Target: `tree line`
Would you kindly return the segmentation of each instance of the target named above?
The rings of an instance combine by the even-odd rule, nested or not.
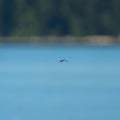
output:
[[[120,13],[119,15],[120,9],[120,0],[0,0],[0,36],[49,36],[47,35],[64,36],[68,35],[75,36],[97,35],[118,35],[120,32]]]

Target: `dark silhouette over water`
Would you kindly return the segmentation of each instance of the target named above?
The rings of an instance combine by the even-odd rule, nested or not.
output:
[[[63,59],[62,59],[58,62],[69,62],[67,60]]]

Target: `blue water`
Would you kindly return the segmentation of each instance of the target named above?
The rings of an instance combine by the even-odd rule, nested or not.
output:
[[[68,46],[1,46],[0,49],[0,120],[120,120],[120,47],[90,47]],[[67,59],[69,62],[60,63],[59,60],[64,58]]]

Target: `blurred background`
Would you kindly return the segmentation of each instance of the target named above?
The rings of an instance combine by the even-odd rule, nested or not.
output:
[[[120,0],[0,0],[0,120],[120,120],[120,46],[119,48],[120,40]],[[63,59],[69,62],[60,62]]]
[[[34,39],[30,40],[27,39],[26,42],[31,42],[35,43],[42,42],[59,42],[62,41],[57,39],[55,40],[46,40],[40,39],[40,37],[51,36],[65,36],[72,36],[77,37],[82,36],[100,36],[96,39],[104,39],[105,43],[118,43],[120,42],[119,38],[120,28],[120,13],[119,15],[120,7],[120,1],[118,0],[33,0],[0,0],[0,36],[3,37],[14,37],[13,41],[13,38],[9,40],[8,41],[14,42],[22,41],[14,38],[16,37],[35,37]],[[63,42],[84,42],[88,40],[84,39],[84,40],[80,38],[76,40],[66,39],[65,38]],[[8,42],[5,40],[2,41],[2,37],[0,42]],[[105,38],[100,37],[105,36]],[[25,40],[24,40],[21,42],[25,42]]]

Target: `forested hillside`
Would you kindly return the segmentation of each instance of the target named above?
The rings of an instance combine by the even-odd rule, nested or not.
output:
[[[61,36],[70,35],[74,36],[91,35],[118,35],[120,31],[120,0],[0,0],[0,36],[39,36],[54,35]]]

